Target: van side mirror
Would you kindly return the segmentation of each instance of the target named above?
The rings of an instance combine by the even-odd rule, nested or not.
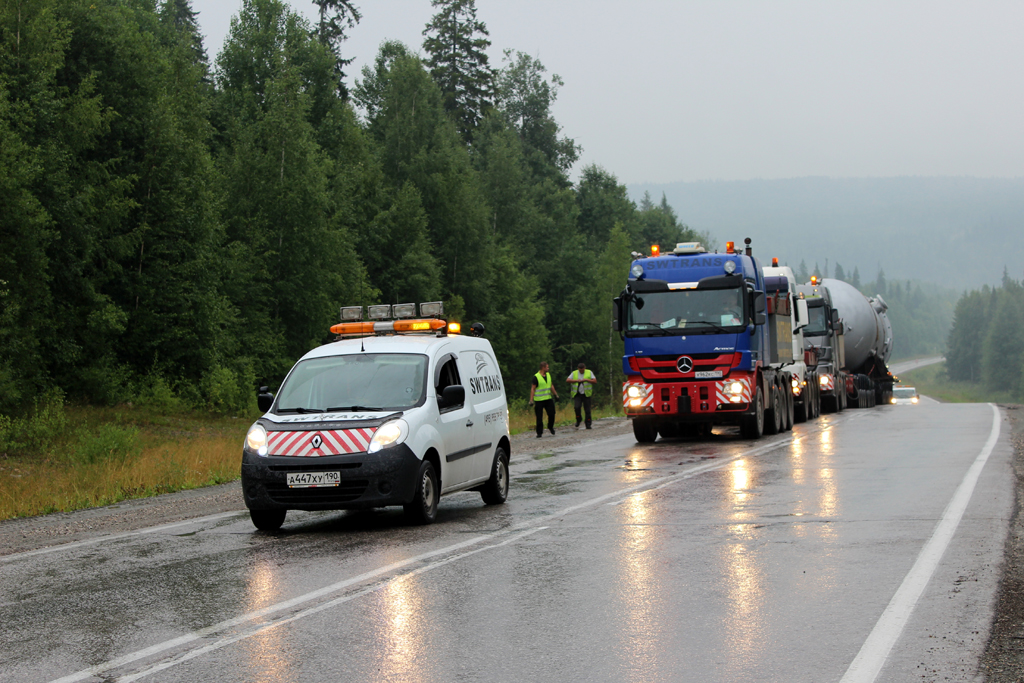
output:
[[[273,394],[269,392],[269,386],[260,386],[257,398],[257,405],[260,412],[265,413],[271,409],[275,398]]]
[[[461,385],[451,385],[444,388],[441,399],[440,406],[442,408],[452,407],[464,404],[465,400],[465,388]]]

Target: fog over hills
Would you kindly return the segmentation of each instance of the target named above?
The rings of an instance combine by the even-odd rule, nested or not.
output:
[[[638,203],[646,190],[656,204],[663,193],[682,221],[696,230],[709,232],[723,248],[725,241],[752,238],[755,255],[765,260],[774,256],[796,268],[803,259],[811,270],[816,262],[824,270],[826,258],[832,273],[837,261],[849,275],[858,267],[862,281],[873,280],[881,267],[888,279],[915,279],[961,290],[1000,283],[1005,265],[1014,279],[1024,278],[1024,178],[913,177],[838,179],[812,177],[779,180],[711,181],[628,185],[630,196]]]

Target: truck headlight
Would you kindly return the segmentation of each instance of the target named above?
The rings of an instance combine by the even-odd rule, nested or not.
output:
[[[792,393],[796,396],[800,395],[802,389],[802,385],[800,379],[794,376],[791,380]]]
[[[260,423],[255,423],[248,431],[245,440],[245,449],[252,453],[264,457],[268,455],[268,435],[266,430]]]
[[[646,387],[641,385],[632,385],[627,388],[627,396],[632,399],[639,398],[645,398],[647,394]]]
[[[824,387],[828,385],[830,380],[829,376],[825,375],[821,375],[820,377],[819,375],[819,386]]]
[[[404,420],[398,419],[386,423],[377,428],[373,436],[367,449],[368,453],[375,453],[385,448],[388,448],[402,443],[407,438],[409,431],[408,425]]]

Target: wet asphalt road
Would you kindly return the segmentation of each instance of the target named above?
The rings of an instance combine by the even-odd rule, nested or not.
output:
[[[629,436],[616,436],[547,452],[513,455],[511,500],[504,506],[484,507],[475,493],[444,497],[436,525],[406,527],[399,510],[358,513],[290,513],[282,534],[256,533],[244,513],[219,515],[156,533],[135,533],[46,552],[0,557],[0,681],[106,680],[187,681],[869,681],[974,680],[974,668],[986,638],[1013,495],[1006,429],[982,466],[974,464],[1003,417],[990,405],[925,404],[846,412],[797,426],[792,432],[751,443],[727,428],[704,441],[672,440],[641,447]],[[967,510],[950,526],[958,489]],[[978,480],[971,492],[960,488],[973,472]]]

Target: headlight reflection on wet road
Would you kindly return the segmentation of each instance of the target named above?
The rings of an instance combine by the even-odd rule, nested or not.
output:
[[[664,621],[665,598],[660,577],[653,559],[658,556],[656,549],[663,529],[655,524],[656,509],[651,504],[652,491],[632,495],[617,507],[622,530],[617,554],[621,589],[617,592],[621,613],[621,660],[629,663],[618,672],[628,676],[628,680],[639,681],[652,680],[653,672],[659,671],[658,660],[662,655],[657,646],[667,625]]]
[[[379,654],[378,670],[382,680],[420,680],[429,654],[426,650],[425,634],[429,632],[429,625],[425,620],[425,608],[423,604],[422,587],[413,576],[392,581],[381,593],[379,606],[381,619],[377,620],[378,630],[377,642],[382,644]]]

